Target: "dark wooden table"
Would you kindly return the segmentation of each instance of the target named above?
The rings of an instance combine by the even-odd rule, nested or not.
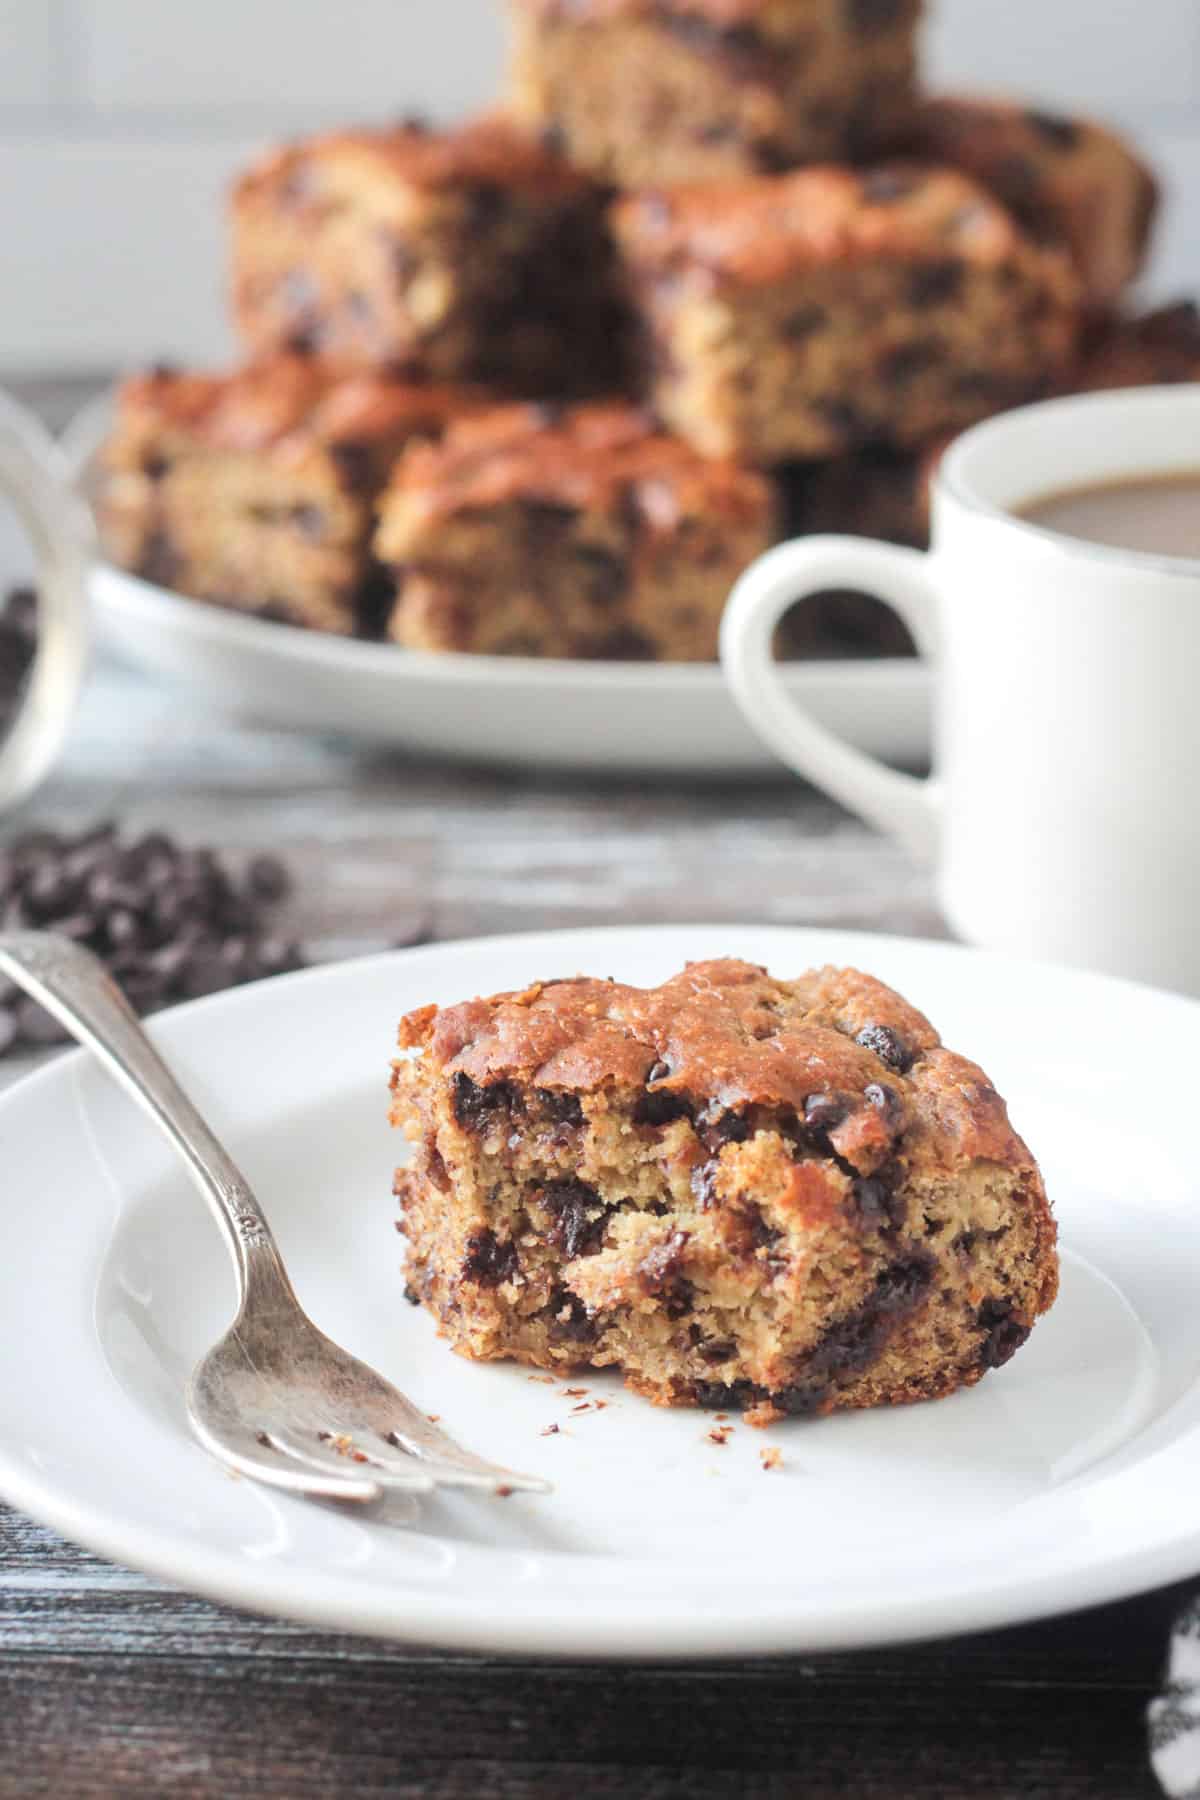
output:
[[[438,1655],[249,1618],[108,1565],[0,1507],[0,1796],[243,1796],[630,1796],[853,1796],[857,1800],[1133,1799],[1157,1794],[1146,1760],[1142,1709],[1161,1672],[1169,1621],[1185,1590],[1170,1590],[1090,1614],[952,1643],[849,1655],[708,1665],[611,1667]],[[267,842],[287,855],[299,876],[290,925],[322,956],[349,954],[394,942],[557,925],[695,919],[841,924],[935,936],[944,932],[924,878],[896,851],[800,784],[604,783],[432,766],[229,722],[108,668],[93,677],[65,763],[29,816],[69,826],[114,813],[132,826],[166,825],[184,838],[238,849]],[[0,1065],[0,1082],[22,1072],[12,1060]],[[9,1368],[4,1379],[36,1379],[36,1372]]]

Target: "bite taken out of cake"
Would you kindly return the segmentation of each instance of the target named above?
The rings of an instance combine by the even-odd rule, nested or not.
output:
[[[578,977],[444,1008],[425,1006],[402,1021],[391,1116],[415,1147],[396,1184],[408,1246],[408,1297],[430,1311],[454,1349],[477,1360],[508,1358],[557,1373],[609,1366],[657,1404],[741,1409],[754,1422],[935,1398],[972,1384],[1013,1355],[1057,1293],[1056,1229],[1036,1162],[1010,1126],[1004,1104],[979,1068],[944,1047],[922,1014],[868,974],[827,968],[782,981],[743,961],[696,962],[656,989]]]

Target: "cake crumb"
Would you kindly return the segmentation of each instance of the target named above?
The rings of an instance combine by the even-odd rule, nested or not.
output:
[[[528,1381],[544,1385],[555,1385],[557,1378],[549,1374],[530,1373],[526,1377]]]
[[[782,1450],[777,1446],[767,1446],[759,1450],[759,1456],[762,1468],[766,1472],[777,1470],[782,1466]]]
[[[572,1416],[586,1412],[593,1409],[592,1402],[585,1401],[571,1408]]]
[[[542,1430],[540,1435],[544,1437],[561,1433],[561,1425],[553,1423]]]
[[[569,1387],[563,1390],[564,1397],[579,1398],[587,1394],[588,1390],[584,1387]]]
[[[435,1424],[439,1422],[441,1415],[431,1414],[433,1413],[425,1415],[429,1423]]]
[[[715,1426],[706,1435],[708,1441],[718,1446],[723,1447],[727,1445],[732,1430],[731,1426]]]

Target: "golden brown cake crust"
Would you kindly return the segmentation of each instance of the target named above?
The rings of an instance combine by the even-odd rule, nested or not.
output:
[[[374,499],[405,444],[440,432],[448,421],[482,405],[481,396],[466,388],[410,384],[382,373],[335,379],[311,358],[285,356],[223,374],[158,368],[129,378],[119,390],[114,427],[99,457],[94,497],[101,538],[111,559],[138,574],[201,599],[320,630],[378,635],[373,602],[382,579],[370,557]]]
[[[375,548],[381,562],[396,572],[396,598],[388,633],[408,649],[592,659],[697,661],[716,657],[720,616],[734,579],[772,540],[776,496],[764,475],[727,461],[708,460],[660,431],[644,413],[621,402],[566,411],[534,405],[500,408],[454,427],[436,453],[418,445],[402,459],[382,499]]]
[[[646,990],[584,978],[564,980],[403,1020],[401,1045],[421,1044],[449,1078],[460,1072],[480,1086],[501,1080],[585,1094],[607,1085],[641,1087],[651,1078],[655,1093],[699,1096],[715,1108],[789,1107],[801,1115],[814,1095],[837,1096],[846,1113],[829,1135],[838,1153],[864,1170],[874,1167],[892,1148],[896,1108],[939,1127],[942,1158],[985,1158],[1016,1167],[1031,1161],[1009,1124],[1002,1102],[975,1067],[944,1049],[929,1022],[894,991],[859,971],[827,968],[786,983],[743,961],[695,963],[659,988]],[[893,1092],[892,1122],[886,1125],[872,1087],[884,1080]]]
[[[235,205],[258,196],[261,191],[302,184],[307,166],[340,166],[357,171],[362,177],[429,191],[478,186],[505,188],[547,196],[586,192],[588,179],[499,112],[473,121],[451,131],[435,132],[413,122],[389,128],[334,131],[273,150],[241,178],[234,189]]]
[[[701,458],[684,443],[661,432],[644,410],[616,402],[565,410],[534,404],[499,407],[453,426],[441,443],[420,446],[397,468],[392,492],[403,495],[412,515],[427,522],[466,510],[495,508],[516,499],[555,502],[578,509],[607,510],[627,494],[649,524],[670,528],[684,511],[707,511],[733,520],[763,517],[768,493],[762,475],[728,460]]]
[[[1085,338],[1079,369],[1070,391],[1088,391],[1147,385],[1175,385],[1200,380],[1200,311],[1192,301],[1181,301],[1138,316],[1117,316],[1099,320]]]
[[[314,445],[364,442],[394,433],[408,424],[436,428],[486,402],[477,390],[404,381],[385,373],[352,375],[339,380],[312,357],[285,355],[227,373],[185,371],[162,367],[135,374],[122,383],[117,400],[119,434],[114,444],[151,434],[181,438],[214,449],[256,451],[272,449],[300,435]]]
[[[1135,278],[1145,260],[1159,199],[1158,184],[1149,169],[1118,135],[1094,123],[1004,101],[961,97],[936,97],[925,102],[918,117],[914,145],[918,154],[949,163],[975,177],[1009,208],[1023,227],[1041,238],[1067,245],[1083,281],[1087,302],[1093,306],[1106,307]]]
[[[784,981],[741,961],[698,962],[653,990],[582,977],[408,1015],[401,1027],[392,1116],[415,1144],[415,1162],[397,1175],[411,1298],[428,1306],[455,1347],[471,1357],[511,1357],[549,1369],[619,1366],[629,1384],[659,1403],[741,1407],[753,1421],[934,1397],[973,1383],[1014,1354],[1057,1292],[1056,1232],[1038,1169],[981,1069],[942,1046],[929,1022],[897,994],[858,970],[829,968]]]
[[[984,266],[1029,258],[1030,248],[1006,211],[971,180],[953,170],[913,164],[862,171],[831,165],[800,170],[789,175],[626,197],[617,203],[614,215],[622,244],[639,266],[656,272],[705,270],[725,283],[752,286],[770,283],[800,269],[850,265],[880,259],[943,261],[947,256]]]

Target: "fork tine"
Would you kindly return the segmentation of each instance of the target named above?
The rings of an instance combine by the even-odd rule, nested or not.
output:
[[[381,1489],[377,1482],[346,1471],[339,1473],[300,1466],[270,1444],[264,1445],[252,1433],[228,1430],[220,1438],[207,1431],[200,1422],[193,1420],[193,1429],[206,1450],[231,1470],[287,1492],[362,1503],[378,1499]]]
[[[441,1486],[540,1493],[553,1492],[553,1484],[544,1478],[522,1474],[489,1462],[463,1449],[448,1435],[417,1414],[417,1424],[410,1424],[406,1413],[403,1423],[385,1434],[385,1441],[419,1461]]]
[[[345,1451],[313,1432],[285,1426],[272,1426],[267,1434],[272,1444],[298,1463],[319,1471],[340,1473],[342,1478],[371,1485],[377,1495],[384,1488],[415,1493],[430,1493],[436,1485],[432,1475],[413,1459],[403,1463],[397,1458],[382,1459],[363,1451],[355,1440],[354,1450]]]

